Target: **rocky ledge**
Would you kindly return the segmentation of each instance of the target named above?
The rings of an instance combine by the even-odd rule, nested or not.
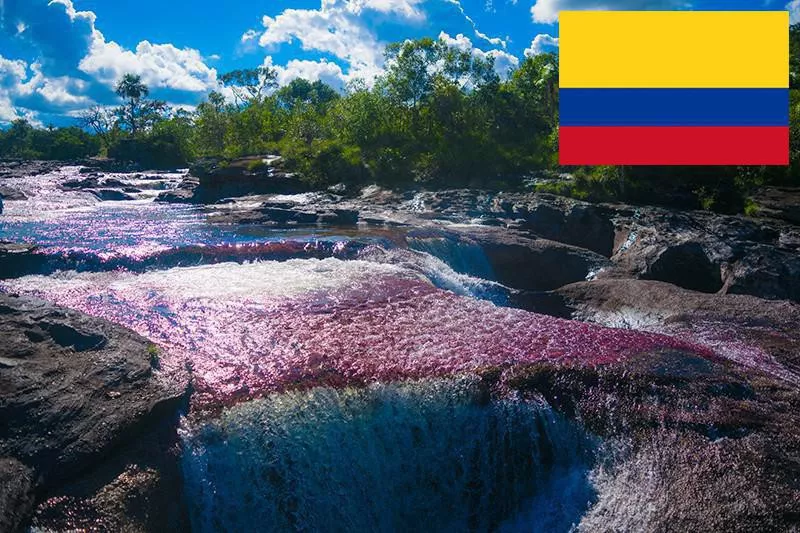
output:
[[[109,465],[98,471],[106,458],[119,455],[131,439],[141,440],[142,435],[174,434],[178,411],[184,403],[185,383],[164,381],[155,369],[158,365],[158,352],[146,339],[122,327],[38,300],[0,294],[0,391],[0,531],[14,531],[28,521],[35,506],[41,502],[51,506],[54,494],[63,502],[76,487],[102,487],[126,474]],[[158,466],[134,459],[117,468],[147,468],[155,478],[170,471],[165,456],[157,447],[148,454],[160,457]],[[154,514],[164,505],[154,500],[149,512]],[[139,459],[148,457],[147,450],[139,450]],[[122,516],[126,513],[109,511],[109,516]],[[173,482],[165,478],[164,485]]]
[[[484,244],[487,250],[497,252],[503,242],[537,241],[537,248],[549,242],[572,247],[572,255],[591,255],[597,268],[593,275],[599,278],[631,278],[664,281],[685,288],[710,293],[748,294],[770,299],[800,300],[800,227],[783,218],[731,216],[701,211],[680,211],[651,206],[634,206],[622,204],[594,204],[548,194],[462,190],[396,192],[369,186],[355,196],[345,196],[331,192],[319,192],[296,195],[252,195],[227,199],[209,207],[210,220],[221,224],[238,223],[290,227],[304,224],[355,225],[437,229],[464,235]],[[534,288],[533,280],[521,281],[522,275],[537,276],[537,270],[526,267],[514,274],[520,288]],[[606,257],[607,262],[597,261],[598,256]]]
[[[227,197],[240,196],[252,194],[294,194],[310,191],[309,185],[294,174],[286,171],[279,156],[253,156],[233,160],[217,158],[205,158],[194,163],[190,169],[190,174],[177,189],[164,192],[158,197],[158,201],[177,203],[191,203],[198,204],[213,203]]]
[[[661,351],[603,367],[538,365],[515,370],[509,381],[513,389],[534,396],[541,395],[560,411],[583,421],[588,429],[611,442],[626,443],[615,448],[607,466],[600,469],[597,479],[598,502],[582,520],[581,531],[796,531],[800,524],[800,389],[800,307],[795,303],[770,301],[749,296],[704,294],[661,282],[638,280],[598,280],[568,285],[550,293],[549,312],[557,308],[562,316],[609,326],[668,333],[687,340],[701,340],[716,347],[720,358],[710,359],[673,351]]]

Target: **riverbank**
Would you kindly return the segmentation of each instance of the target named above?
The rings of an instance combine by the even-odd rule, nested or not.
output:
[[[245,528],[255,523],[411,526],[453,508],[449,524],[511,530],[529,528],[542,509],[563,509],[541,522],[543,529],[640,530],[775,531],[798,527],[800,423],[800,230],[772,195],[771,217],[752,218],[620,204],[593,204],[546,194],[467,190],[395,192],[375,187],[318,191],[290,188],[293,178],[270,161],[224,170],[213,177],[50,168],[36,178],[21,170],[0,183],[17,193],[0,220],[0,266],[3,296],[0,325],[11,339],[0,356],[3,419],[10,421],[0,438],[4,479],[15,480],[0,496],[4,528],[28,523],[49,530],[89,527],[151,531],[169,522],[171,529]],[[371,459],[356,483],[345,473],[369,455]],[[460,434],[453,420],[477,430],[451,442],[445,435]],[[367,497],[377,494],[417,494],[419,498]],[[337,451],[352,445],[352,457]]]

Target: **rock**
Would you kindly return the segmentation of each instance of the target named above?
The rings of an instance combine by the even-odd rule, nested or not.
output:
[[[783,250],[772,246],[755,244],[748,247],[747,254],[733,262],[725,270],[723,292],[734,294],[748,294],[770,299],[788,299],[800,302],[800,254],[796,251]]]
[[[414,247],[441,256],[442,243],[430,243],[430,240],[445,240],[445,247],[454,247],[463,254],[471,247],[478,247],[485,256],[490,272],[469,272],[466,265],[480,263],[479,259],[471,257],[461,261],[450,252],[451,257],[441,257],[457,271],[491,278],[513,289],[533,291],[550,290],[585,279],[602,268],[607,268],[612,265],[607,258],[590,251],[556,242],[529,236],[523,232],[491,227],[469,227],[465,228],[449,228],[445,231],[439,230],[412,230],[407,238],[415,243]]]
[[[686,242],[678,244],[667,244],[664,248],[655,249],[652,257],[644,257],[645,264],[639,273],[640,278],[668,282],[688,289],[706,292],[716,292],[722,288],[721,272],[719,264],[714,264],[709,258],[701,244],[696,242]]]
[[[88,190],[98,198],[103,201],[126,201],[133,200],[136,198],[119,190],[113,189],[101,189],[97,190]]]
[[[680,335],[704,328],[730,340],[753,346],[759,346],[777,360],[786,376],[795,376],[800,386],[800,331],[796,328],[800,321],[800,305],[789,301],[774,301],[747,295],[721,294],[707,294],[688,290],[663,282],[621,279],[617,280],[599,280],[572,284],[558,289],[552,293],[559,296],[573,318],[594,322],[608,326],[650,330]]]
[[[664,531],[671,530],[716,531],[794,531],[800,524],[796,512],[800,491],[797,481],[797,452],[800,448],[800,330],[800,306],[788,301],[776,302],[751,296],[708,294],[691,291],[662,282],[638,280],[601,280],[571,284],[554,291],[573,318],[611,326],[666,333],[714,347],[718,357],[702,359],[679,353],[653,353],[603,369],[541,369],[519,375],[520,389],[535,388],[550,402],[579,416],[594,433],[632,443],[615,457],[616,464],[596,479],[599,500],[582,519],[579,531]]]
[[[260,212],[265,216],[265,220],[273,221],[279,224],[284,224],[290,222],[310,224],[311,223],[315,223],[318,215],[314,212],[292,209],[267,206],[269,207],[261,207]]]
[[[754,194],[751,198],[758,208],[758,216],[764,216],[781,219],[796,224],[800,224],[800,188],[796,187],[765,187]]]
[[[70,480],[49,493],[36,507],[31,525],[35,530],[54,531],[80,530],[129,531],[190,531],[182,490],[182,476],[180,461],[180,449],[174,421],[167,419],[164,423],[140,435],[114,450],[113,454],[93,465],[92,469]]]
[[[325,224],[335,226],[343,226],[356,225],[359,219],[359,212],[351,209],[334,209],[318,214],[317,221],[318,224]]]
[[[552,197],[539,196],[536,202],[525,206],[522,228],[527,229],[545,238],[587,249],[607,257],[611,256],[614,239],[614,227],[607,214],[601,209],[591,204]]]
[[[681,212],[652,207],[627,208],[608,206],[616,210],[614,217],[617,233],[612,259],[619,273],[641,278],[666,281],[682,287],[707,292],[728,292],[754,295],[774,299],[790,299],[798,301],[797,272],[800,272],[800,236],[793,226],[774,220],[758,220],[697,211]]]
[[[34,474],[30,469],[14,458],[2,457],[0,461],[0,531],[11,532],[19,530],[33,510],[35,503],[35,497],[34,493],[35,485]]]
[[[25,160],[0,160],[0,178],[8,178],[33,176],[50,173],[59,169],[65,163],[57,161]]]
[[[185,381],[171,385],[156,378],[150,362],[150,342],[120,326],[35,299],[0,295],[0,382],[0,421],[0,456],[11,457],[25,464],[33,471],[38,482],[38,490],[49,490],[90,469],[101,459],[148,427],[167,419],[172,420],[184,400]],[[17,495],[24,492],[23,487],[15,489]]]
[[[519,370],[507,382],[522,394],[540,395],[561,412],[579,418],[589,431],[605,439],[612,454],[594,479],[598,500],[580,522],[578,531],[795,531],[800,524],[796,511],[800,496],[797,474],[797,454],[800,449],[800,336],[800,306],[789,301],[777,302],[749,296],[704,294],[661,282],[629,279],[580,282],[553,291],[574,318],[611,326],[665,333],[714,348],[715,357],[702,357],[678,351],[655,351],[601,368],[542,364]]]
[[[180,187],[173,190],[169,190],[161,193],[156,197],[156,202],[171,203],[194,203],[195,195],[194,190],[186,188]]]
[[[298,177],[292,174],[284,172],[280,167],[280,158],[275,156],[255,156],[229,160],[214,158],[205,158],[198,161],[190,167],[190,175],[199,179],[192,201],[198,203],[213,203],[221,198],[261,194],[295,194],[310,191],[309,186]]]
[[[547,194],[524,192],[500,192],[460,189],[455,190],[398,192],[371,186],[362,189],[360,196],[346,197],[321,193],[301,202],[278,202],[267,200],[258,205],[253,197],[244,202],[231,201],[227,210],[219,210],[212,219],[216,222],[280,225],[309,224],[350,225],[356,213],[360,224],[389,226],[438,227],[444,230],[451,223],[507,228],[543,242],[532,246],[547,247],[553,255],[556,247],[543,240],[559,243],[611,258],[612,264],[581,260],[571,264],[570,273],[559,276],[555,273],[538,287],[555,288],[558,283],[577,280],[577,274],[588,263],[601,265],[597,277],[613,278],[628,277],[665,281],[685,288],[712,293],[720,291],[799,301],[797,275],[800,270],[800,228],[776,219],[756,219],[697,211],[678,211],[655,207],[589,203]],[[204,202],[203,178],[192,178],[175,191],[163,193],[159,201]],[[198,172],[205,176],[247,176],[243,159],[232,169],[221,170],[219,161]],[[518,287],[534,288],[530,280],[512,279],[508,276],[502,276]],[[548,256],[540,248],[537,259],[528,257],[540,266]],[[575,258],[580,255],[574,248],[568,255]],[[218,201],[219,191],[210,197]],[[502,264],[501,256],[494,259]]]
[[[19,190],[9,187],[4,186],[0,186],[0,196],[4,200],[19,201],[28,199],[27,195],[23,192]]]
[[[138,164],[126,161],[119,161],[114,159],[94,157],[83,160],[80,163],[82,167],[79,173],[92,174],[99,172],[118,173],[133,173],[141,170]]]
[[[47,258],[42,254],[37,253],[37,246],[25,243],[13,243],[0,241],[0,279],[6,279],[38,272],[43,268],[47,262]]]
[[[100,183],[101,175],[95,173],[83,179],[68,180],[62,183],[62,187],[70,189],[90,189],[99,187]]]

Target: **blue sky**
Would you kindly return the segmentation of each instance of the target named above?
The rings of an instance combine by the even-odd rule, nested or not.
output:
[[[558,11],[568,9],[789,9],[800,20],[800,0],[481,0],[303,0],[294,2],[269,0],[0,0],[0,125],[22,117],[36,124],[70,124],[81,111],[94,105],[116,105],[113,84],[126,72],[138,73],[151,88],[153,96],[190,109],[219,86],[218,75],[233,69],[265,65],[276,69],[282,84],[298,76],[325,81],[340,89],[353,79],[373,80],[384,68],[382,53],[385,43],[424,36],[438,37],[477,55],[491,54],[502,76],[528,55],[557,49]]]

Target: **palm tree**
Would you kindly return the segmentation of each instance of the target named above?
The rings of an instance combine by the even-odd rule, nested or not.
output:
[[[126,101],[120,110],[122,122],[129,126],[131,133],[135,135],[140,128],[139,121],[141,114],[142,99],[149,95],[149,89],[141,80],[141,76],[128,73],[124,75],[116,87],[116,94]]]
[[[132,100],[137,100],[149,96],[149,89],[141,80],[141,76],[128,73],[124,75],[122,79],[118,83],[116,87],[116,94],[125,99]]]

